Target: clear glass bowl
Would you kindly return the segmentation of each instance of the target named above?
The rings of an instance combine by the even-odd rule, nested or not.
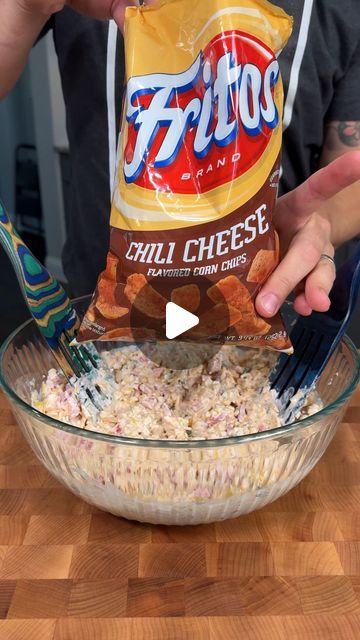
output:
[[[99,508],[125,518],[158,524],[179,525],[205,523],[233,518],[260,508],[285,494],[305,477],[322,456],[335,434],[349,399],[359,380],[360,358],[352,342],[347,338],[342,342],[319,380],[318,389],[325,408],[315,415],[280,428],[246,436],[215,440],[186,442],[145,440],[106,435],[83,430],[50,418],[30,406],[31,389],[40,384],[48,368],[57,367],[51,353],[43,341],[33,323],[29,321],[16,330],[5,342],[0,353],[0,381],[10,401],[14,415],[27,441],[39,459],[52,475],[75,494]],[[87,305],[88,299],[80,299],[74,303],[80,315]],[[98,349],[107,349],[120,344],[99,343]]]

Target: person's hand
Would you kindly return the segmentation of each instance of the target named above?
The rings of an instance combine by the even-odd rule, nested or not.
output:
[[[60,11],[67,5],[79,12],[94,18],[103,19],[114,19],[120,28],[123,28],[125,10],[127,6],[136,6],[140,3],[136,0],[16,0],[21,8],[31,14],[37,13],[47,16]],[[146,4],[151,4],[154,0],[147,0]]]
[[[295,291],[294,308],[300,315],[309,315],[314,311],[326,312],[330,306],[329,296],[336,274],[334,265],[328,260],[320,257],[324,254],[333,257],[335,251],[331,240],[332,232],[330,222],[316,211],[326,202],[341,190],[360,180],[360,151],[354,151],[343,155],[313,175],[301,185],[278,200],[274,216],[274,224],[279,234],[282,260],[263,286],[256,300],[256,309],[261,316],[270,317],[274,315],[291,292]]]

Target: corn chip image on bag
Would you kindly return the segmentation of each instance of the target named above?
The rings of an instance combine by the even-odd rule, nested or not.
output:
[[[282,136],[283,90],[277,57],[290,36],[293,21],[284,11],[264,0],[161,0],[154,5],[127,8],[125,23],[126,88],[110,222],[110,246],[106,268],[100,276],[89,308],[83,320],[77,340],[135,340],[140,336],[164,340],[167,302],[177,303],[199,315],[199,325],[181,336],[182,341],[226,343],[269,348],[291,353],[292,347],[280,315],[265,320],[256,313],[254,301],[263,283],[279,263],[279,243],[272,219],[277,196]]]

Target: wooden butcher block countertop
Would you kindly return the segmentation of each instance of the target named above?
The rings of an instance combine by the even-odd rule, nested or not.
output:
[[[226,522],[192,528],[160,527],[129,522],[103,513],[89,506],[63,488],[41,467],[15,424],[5,398],[0,397],[0,640],[305,640],[360,640],[360,395],[358,391],[348,409],[342,426],[323,459],[306,479],[290,493],[257,513]]]

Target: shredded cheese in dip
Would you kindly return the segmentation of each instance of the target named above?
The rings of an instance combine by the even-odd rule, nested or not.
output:
[[[61,421],[93,431],[129,437],[162,440],[190,440],[209,439],[238,436],[272,429],[282,424],[274,397],[268,383],[268,376],[278,355],[266,350],[245,349],[225,346],[204,364],[193,369],[173,370],[159,366],[150,360],[133,344],[102,353],[103,360],[113,373],[115,384],[111,402],[99,415],[95,424],[91,416],[78,400],[75,388],[68,383],[61,372],[51,369],[44,380],[40,390],[32,392],[32,405],[42,412]],[[307,404],[302,413],[307,415],[319,410],[320,406],[313,394],[309,394]],[[105,376],[99,376],[99,385],[106,388]]]

